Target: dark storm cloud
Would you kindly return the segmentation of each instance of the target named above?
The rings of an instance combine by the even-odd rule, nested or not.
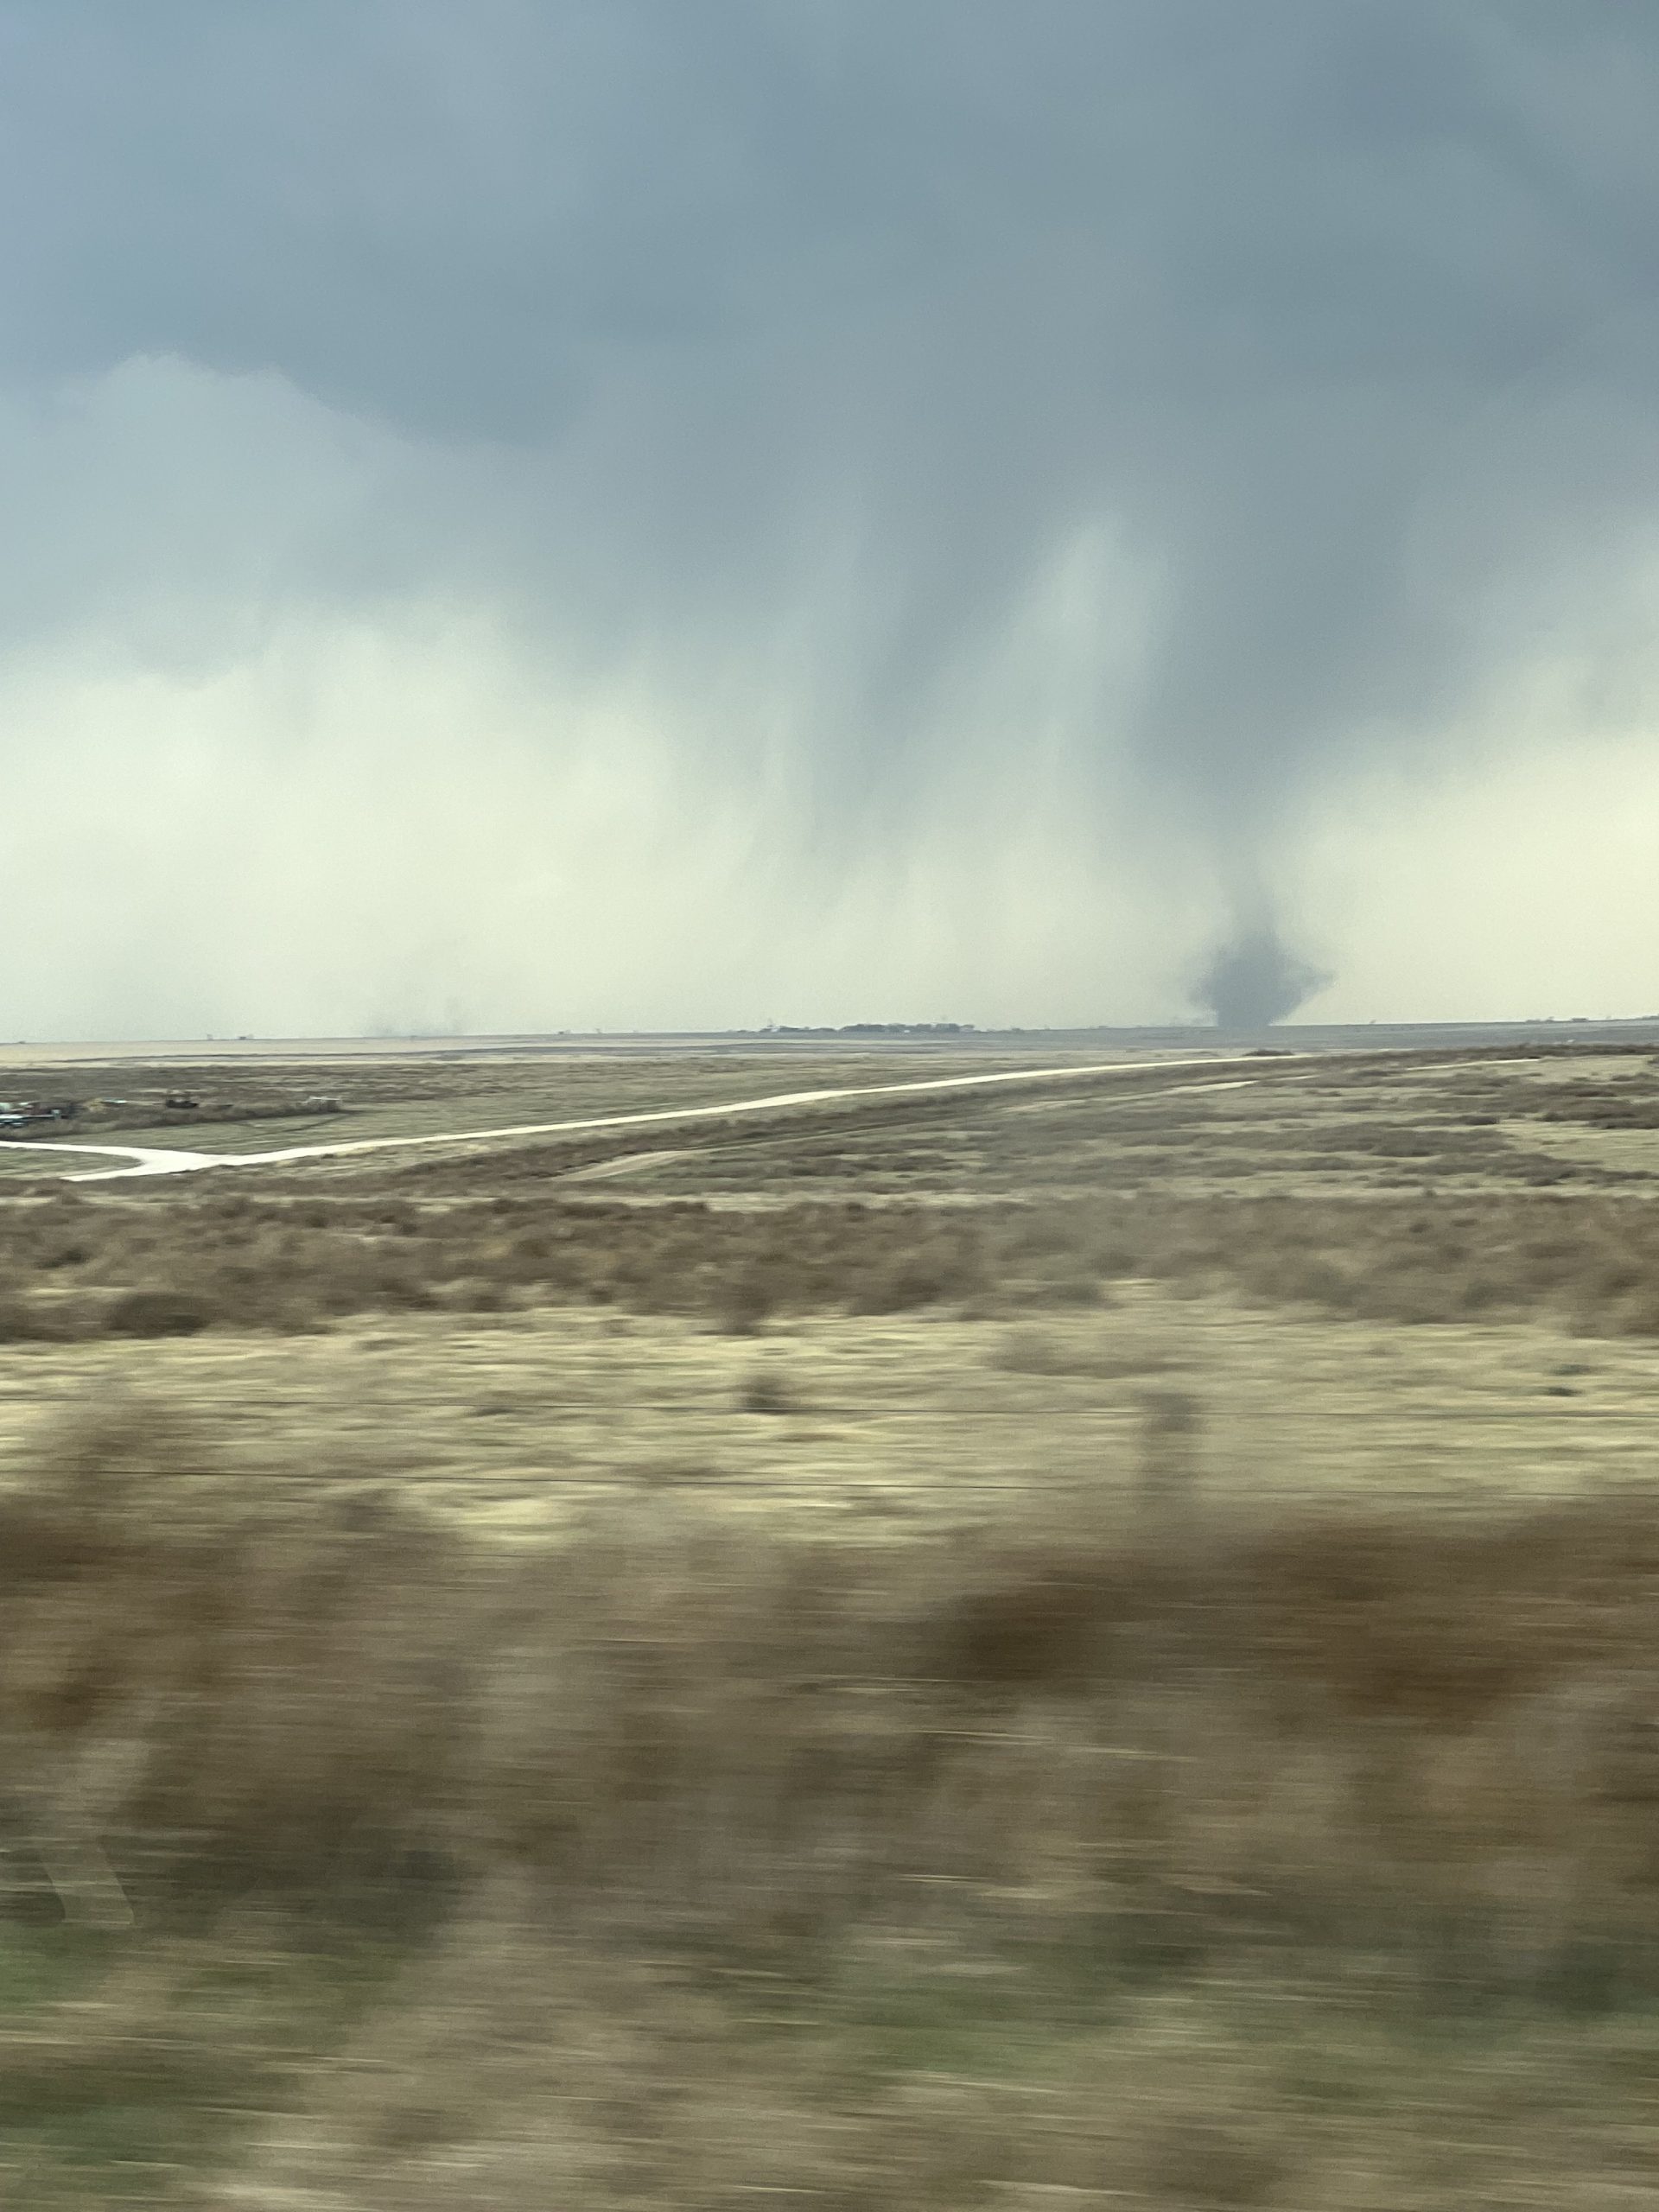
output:
[[[798,636],[798,727],[821,805],[889,809],[953,742],[947,671],[1000,625],[1071,536],[1103,521],[1157,584],[1147,662],[1132,685],[1116,671],[1073,700],[1068,753],[1081,772],[1127,760],[1142,804],[1211,850],[1218,879],[1248,906],[1302,797],[1372,745],[1426,743],[1479,684],[1599,598],[1659,497],[1659,15],[1624,0],[10,0],[0,9],[1,372],[23,392],[151,353],[287,384],[424,452],[429,463],[261,588],[350,598],[429,583],[486,592],[553,646],[596,657],[738,652]],[[167,560],[166,514],[153,518],[151,560]]]

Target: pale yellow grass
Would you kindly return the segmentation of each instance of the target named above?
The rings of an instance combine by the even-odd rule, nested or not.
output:
[[[679,1318],[566,1308],[508,1315],[383,1317],[297,1338],[214,1333],[186,1340],[21,1344],[0,1355],[0,1475],[22,1473],[45,1425],[67,1408],[95,1408],[125,1391],[212,1413],[217,1431],[255,1460],[268,1442],[346,1478],[387,1480],[429,1509],[512,1528],[545,1528],[603,1497],[685,1486],[738,1513],[785,1507],[814,1516],[975,1510],[1032,1481],[1114,1487],[1133,1478],[1149,1389],[1190,1394],[1205,1431],[1203,1474],[1219,1493],[1251,1497],[1363,1496],[1382,1501],[1499,1493],[1545,1497],[1649,1473],[1659,1348],[1646,1339],[1586,1342],[1545,1324],[1423,1326],[1326,1319],[1129,1282],[1108,1307],[987,1321],[931,1312],[888,1317],[813,1315],[774,1321],[756,1337],[733,1337]],[[746,1412],[744,1394],[758,1376],[774,1382],[780,1411]]]

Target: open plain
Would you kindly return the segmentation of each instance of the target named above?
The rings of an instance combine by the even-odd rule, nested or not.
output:
[[[6,1057],[0,1089],[62,1112],[0,1150],[0,2203],[287,2207],[892,2205],[1626,2206],[1659,2191],[1659,1057],[1650,1041],[1443,1043],[1408,1050],[1042,1049],[1039,1040],[865,1046],[849,1040],[543,1050]],[[214,1154],[211,1168],[88,1184],[63,1143]]]

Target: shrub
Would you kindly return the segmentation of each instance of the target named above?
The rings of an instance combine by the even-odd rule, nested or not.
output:
[[[213,1315],[202,1300],[190,1294],[160,1288],[138,1288],[121,1294],[110,1303],[104,1314],[104,1329],[110,1335],[141,1338],[161,1338],[196,1334],[209,1325]]]

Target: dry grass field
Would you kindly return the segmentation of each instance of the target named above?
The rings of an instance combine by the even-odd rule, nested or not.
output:
[[[1659,2197],[1659,1062],[1650,1050],[1514,1048],[1150,1066],[1061,1084],[825,1103],[762,1114],[76,1185],[67,1154],[0,1154],[0,2206],[386,2212],[518,2208],[1220,2208],[1628,2207]],[[3,1089],[76,1107],[64,1137],[229,1152],[645,1110],[974,1070],[965,1050],[869,1053],[835,1049],[7,1066]]]

